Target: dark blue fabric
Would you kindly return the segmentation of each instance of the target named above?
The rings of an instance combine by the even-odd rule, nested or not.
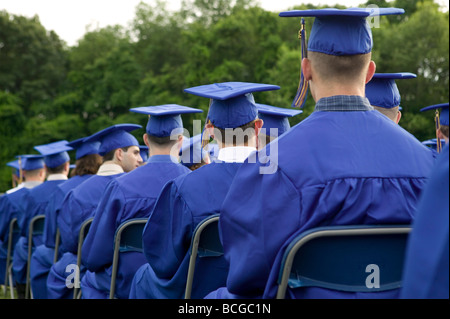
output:
[[[226,288],[233,294],[254,297],[263,295],[268,280],[268,298],[274,297],[273,290],[279,270],[274,264],[278,253],[290,236],[296,232],[320,226],[333,225],[382,224],[407,224],[411,222],[421,193],[434,162],[433,154],[409,133],[376,111],[350,112],[315,112],[280,138],[277,143],[268,145],[270,152],[262,150],[259,155],[260,163],[251,164],[257,160],[251,156],[238,171],[222,207],[220,225],[226,260],[231,264]],[[272,174],[261,174],[261,170],[270,167],[277,170]],[[270,158],[265,157],[264,153],[270,153]],[[276,146],[279,153],[273,151]]]
[[[196,170],[188,175],[182,176],[167,184],[162,191],[146,226],[143,235],[144,252],[149,264],[140,268],[140,278],[135,278],[130,296],[134,298],[178,299],[184,297],[190,255],[189,250],[192,236],[196,227],[201,221],[210,216],[219,213],[223,201],[236,172],[242,164],[238,163],[212,163]],[[223,257],[205,259],[199,258],[196,265],[197,280],[194,278],[191,298],[202,298],[211,291],[218,288],[225,283],[228,266]]]
[[[401,297],[407,299],[449,299],[449,146],[447,145],[438,158],[430,179],[421,197],[413,227],[409,240],[404,270],[404,276]]]
[[[107,277],[110,279],[115,231],[121,223],[132,218],[144,218],[149,216],[161,190],[167,182],[181,175],[189,173],[189,169],[178,163],[173,163],[171,156],[155,156],[150,158],[147,164],[138,168],[133,171],[118,178],[110,183],[102,196],[89,232],[83,245],[82,252],[82,261],[89,271],[93,272],[96,277],[105,277],[103,281],[98,278],[93,282],[89,282],[89,277],[82,281],[82,290],[88,294],[87,290],[95,289],[102,290],[106,287],[95,286],[95,282],[108,282]],[[145,263],[145,259],[142,253],[125,253],[120,256],[116,285],[117,298],[124,299],[128,298],[132,279],[138,267]]]

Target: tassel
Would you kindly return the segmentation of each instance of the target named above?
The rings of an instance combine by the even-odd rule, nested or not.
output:
[[[302,71],[300,71],[300,82],[297,93],[294,100],[291,107],[303,109],[301,108],[303,108],[306,101],[308,90],[309,83],[305,79]],[[299,38],[301,41],[301,52],[302,60],[307,57],[307,47],[306,36],[305,21],[303,17],[301,20],[301,28],[299,32]]]
[[[436,124],[436,132],[437,144],[436,149],[438,153],[441,153],[442,149],[441,141],[439,137],[440,123],[440,117],[439,110],[436,110],[435,122]]]

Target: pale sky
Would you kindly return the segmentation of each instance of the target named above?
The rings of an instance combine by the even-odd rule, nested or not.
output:
[[[125,26],[134,18],[135,8],[142,0],[0,0],[0,11],[5,10],[11,14],[20,15],[31,17],[36,14],[39,16],[41,23],[46,29],[55,31],[59,37],[66,41],[69,46],[76,45],[77,41],[82,38],[86,31],[86,27],[90,25],[96,27],[102,28],[107,26],[117,24]],[[332,6],[339,3],[349,7],[353,7],[366,2],[365,0],[264,0],[258,0],[262,7],[267,10],[277,12],[281,12],[301,3],[311,3]],[[169,9],[178,10],[180,6],[181,0],[169,0]],[[449,0],[440,0],[437,2],[445,4],[448,9]],[[143,0],[144,3],[154,4],[156,0]]]

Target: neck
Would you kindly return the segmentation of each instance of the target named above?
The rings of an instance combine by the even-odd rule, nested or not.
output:
[[[316,83],[310,82],[311,93],[313,97],[316,102],[323,98],[340,95],[357,96],[365,97],[365,85],[352,85],[336,83],[322,83],[324,82]]]

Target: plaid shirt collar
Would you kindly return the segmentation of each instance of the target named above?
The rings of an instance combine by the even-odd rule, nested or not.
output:
[[[370,111],[375,109],[370,105],[369,99],[359,96],[354,96],[341,95],[337,96],[333,96],[320,99],[317,103],[315,108],[315,112],[323,111],[324,112],[338,112],[361,111]]]

